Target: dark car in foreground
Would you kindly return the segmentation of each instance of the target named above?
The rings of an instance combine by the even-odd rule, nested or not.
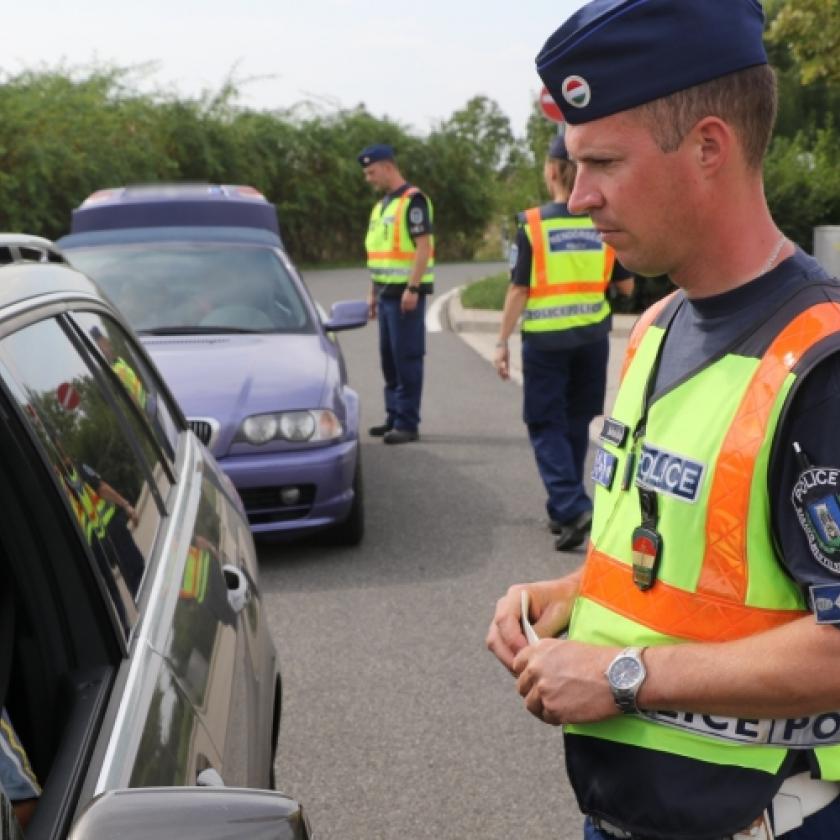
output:
[[[192,432],[155,367],[114,306],[88,278],[62,262],[61,253],[43,240],[0,235],[0,545],[0,700],[42,789],[26,833],[27,840],[119,840],[171,838],[309,838],[307,823],[297,803],[271,790],[281,702],[279,668],[260,593],[254,541],[237,493],[210,453]],[[4,840],[18,832],[4,793],[0,792],[0,831]]]
[[[275,207],[253,188],[221,185],[173,184],[107,189],[93,194],[73,212],[71,233],[57,243],[72,262],[101,285],[140,336],[179,401],[194,430],[209,447],[240,493],[254,534],[302,533],[328,529],[337,542],[354,545],[362,539],[364,522],[359,439],[359,399],[350,385],[335,332],[365,325],[368,310],[365,301],[339,301],[325,321],[282,244]]]

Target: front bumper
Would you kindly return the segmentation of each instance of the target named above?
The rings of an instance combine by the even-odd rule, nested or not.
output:
[[[265,534],[316,530],[340,523],[348,516],[354,498],[353,483],[358,456],[358,439],[316,449],[218,457],[219,464],[235,485],[243,501],[253,534]],[[300,498],[290,502],[290,490],[297,488]]]

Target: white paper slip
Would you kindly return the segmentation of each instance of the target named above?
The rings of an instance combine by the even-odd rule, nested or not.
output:
[[[529,619],[529,595],[528,591],[523,589],[520,594],[521,618],[521,623],[524,634],[530,644],[536,644],[540,640]]]

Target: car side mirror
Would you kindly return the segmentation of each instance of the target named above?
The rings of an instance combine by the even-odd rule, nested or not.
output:
[[[17,820],[14,815],[11,803],[0,787],[0,840],[23,840],[23,834]]]
[[[133,788],[108,791],[92,800],[84,810],[69,835],[69,840],[168,840],[174,836],[182,840],[239,840],[246,835],[251,840],[310,840],[311,836],[307,820],[299,803],[275,791],[224,787],[166,787],[162,788]]]
[[[324,328],[328,331],[337,331],[357,328],[365,325],[368,320],[368,305],[366,301],[361,300],[337,301],[331,308],[330,317],[324,324]]]

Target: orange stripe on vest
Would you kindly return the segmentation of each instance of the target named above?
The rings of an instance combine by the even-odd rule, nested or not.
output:
[[[593,601],[626,618],[660,633],[682,639],[706,642],[718,642],[742,638],[786,624],[807,614],[803,611],[787,610],[773,610],[751,607],[705,593],[696,593],[680,589],[658,580],[652,589],[643,591],[634,585],[631,566],[591,548],[584,567],[580,591],[581,596]]]
[[[633,326],[626,350],[620,375],[620,382],[624,379],[626,372],[634,358],[645,332],[676,293],[672,292],[665,297],[655,302],[643,312]]]
[[[717,462],[709,499],[706,526],[706,552],[698,588],[699,592],[740,602],[745,598],[748,581],[748,567],[746,555],[746,531],[751,485],[757,457],[765,435],[773,405],[787,375],[809,348],[825,337],[840,330],[840,305],[823,302],[797,316],[775,339],[763,357],[747,389],[725,439]]]

